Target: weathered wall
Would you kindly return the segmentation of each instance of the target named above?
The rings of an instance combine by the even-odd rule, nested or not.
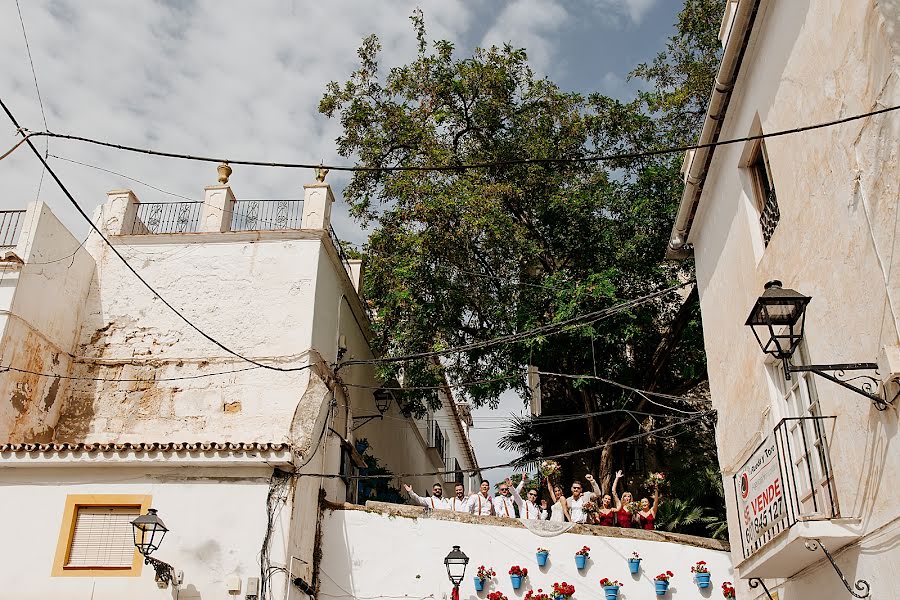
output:
[[[2,364],[32,372],[67,374],[71,364],[85,301],[95,267],[93,260],[43,202],[32,202],[27,206],[16,254],[26,262],[19,270],[3,271],[0,284],[4,291],[0,314],[0,329],[3,333],[0,348]],[[0,440],[15,442],[49,441],[53,436],[62,400],[67,393],[69,383],[64,379],[9,371],[0,376]]]
[[[423,598],[448,599],[451,588],[443,561],[453,545],[458,545],[471,558],[460,590],[460,598],[468,600],[482,600],[488,592],[499,590],[512,599],[521,599],[529,588],[550,590],[553,582],[570,582],[576,587],[575,598],[584,599],[602,597],[599,580],[605,576],[624,582],[621,595],[631,600],[656,598],[652,577],[666,570],[676,572],[670,588],[671,597],[690,598],[717,596],[722,582],[732,580],[731,562],[728,552],[667,541],[650,541],[653,532],[637,532],[643,539],[623,536],[632,533],[609,528],[610,537],[567,533],[554,537],[540,537],[521,527],[481,524],[473,517],[464,522],[382,514],[358,510],[326,510],[323,523],[322,560],[319,570],[320,596],[326,598],[363,598],[390,595]],[[697,560],[706,560],[712,573],[713,586],[702,593],[692,581],[690,568]],[[475,593],[472,579],[479,565],[492,566],[497,573],[497,579],[481,593]],[[507,572],[513,564],[529,569],[529,576],[519,591],[512,590]],[[579,571],[574,566],[574,552],[586,545],[592,549],[586,569]],[[626,560],[635,550],[643,557],[642,569],[638,575],[630,575]],[[534,552],[539,545],[550,550],[549,564],[544,568],[538,568]],[[497,523],[501,519],[485,518],[488,522]]]
[[[776,398],[775,383],[764,366],[762,353],[744,322],[764,283],[773,278],[813,298],[807,312],[806,337],[810,363],[875,362],[883,345],[898,345],[900,254],[896,250],[900,209],[900,121],[895,113],[766,141],[781,218],[767,249],[763,245],[749,172],[741,168],[745,147],[737,144],[717,148],[703,191],[690,242],[694,244],[712,396],[718,415],[718,449],[725,476],[732,540],[740,540],[730,476],[762,438],[789,410]],[[757,120],[763,132],[788,129],[900,104],[900,36],[896,2],[821,0],[796,2],[762,2],[751,42],[745,56],[719,139],[730,139],[754,133]],[[884,501],[900,483],[897,411],[876,412],[865,399],[820,379],[816,385],[824,415],[837,415],[836,428],[828,433],[842,516],[859,518],[861,535],[897,522],[897,504]],[[879,567],[860,558],[860,569],[870,572]]]
[[[184,469],[154,469],[106,466],[97,468],[0,469],[0,510],[9,517],[2,529],[4,538],[16,542],[5,544],[0,553],[5,582],[10,595],[25,600],[44,600],[48,598],[92,598],[96,600],[168,600],[174,597],[173,588],[158,589],[153,579],[154,570],[145,564],[139,577],[50,577],[67,494],[152,494],[152,504],[170,530],[155,556],[184,571],[184,584],[178,594],[179,600],[229,598],[224,582],[228,575],[240,575],[244,591],[247,577],[260,577],[259,554],[267,524],[266,501],[272,469],[268,467],[222,468],[207,469],[192,467],[187,477]],[[290,499],[287,507],[275,514],[273,542],[273,565],[286,565],[284,549],[290,526]],[[273,578],[273,597],[283,598],[285,577],[277,573]]]

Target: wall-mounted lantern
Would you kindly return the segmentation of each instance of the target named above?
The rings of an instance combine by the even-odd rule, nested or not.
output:
[[[466,567],[470,559],[460,550],[460,546],[453,546],[449,554],[445,557],[444,561],[447,571],[449,579],[454,586],[453,595],[454,600],[459,600],[459,586],[464,579]]]
[[[352,420],[353,424],[352,430],[354,431],[363,425],[374,419],[383,419],[385,414],[389,409],[394,399],[394,394],[390,389],[380,388],[373,393],[374,401],[378,414],[353,416]]]
[[[842,379],[846,371],[873,370],[877,372],[878,363],[856,363],[797,365],[790,364],[790,360],[804,337],[805,313],[811,298],[791,289],[784,289],[780,281],[774,280],[766,283],[764,293],[757,299],[745,324],[751,328],[763,352],[783,361],[785,379],[791,380],[791,373],[800,372],[811,372],[870,399],[877,410],[884,410],[889,406],[885,399],[876,393],[879,383],[876,378],[866,375],[860,375],[846,380]],[[863,380],[859,387],[853,385],[848,381]],[[826,371],[835,372],[834,376]]]
[[[156,509],[149,508],[147,514],[138,516],[132,523],[134,539],[134,544],[138,551],[144,558],[144,563],[153,567],[156,573],[155,580],[160,588],[166,588],[171,581],[176,587],[181,584],[184,574],[180,571],[176,572],[171,565],[150,556],[154,551],[158,549],[168,530],[158,515]]]

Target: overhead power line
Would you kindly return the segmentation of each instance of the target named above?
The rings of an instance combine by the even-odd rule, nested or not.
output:
[[[18,368],[17,367],[0,365],[0,372],[11,371],[43,377],[50,378],[56,378],[68,380],[75,380],[105,382],[152,383],[150,382],[180,381],[198,379],[232,374],[262,368],[259,366],[252,366],[244,368],[188,376],[152,378],[112,378],[85,376],[72,376],[61,374],[42,372]],[[300,370],[313,367],[311,364],[303,366]]]
[[[79,204],[34,145],[29,138],[26,142],[32,151],[52,177],[67,198],[71,202],[82,217],[131,273],[158,299],[186,324],[207,340],[229,354],[244,361],[264,369],[282,372],[289,372],[300,371],[309,367],[281,367],[264,364],[245,356],[222,343],[201,329],[190,320],[179,310],[157,292],[122,255],[116,246],[112,244]],[[5,103],[0,98],[0,106],[17,129],[21,131],[21,127]]]
[[[92,144],[118,150],[170,158],[204,162],[263,167],[312,169],[321,168],[337,171],[362,172],[423,171],[456,171],[533,164],[550,164],[583,163],[645,158],[661,155],[784,136],[837,125],[898,110],[900,106],[892,106],[825,122],[755,135],[701,144],[689,144],[642,151],[567,157],[561,158],[523,158],[451,165],[395,166],[328,165],[321,163],[304,163],[252,160],[205,156],[140,148],[82,136],[56,133],[50,131],[34,132],[34,136],[43,136]]]

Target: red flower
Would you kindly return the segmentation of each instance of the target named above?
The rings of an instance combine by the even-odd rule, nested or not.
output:
[[[515,576],[526,577],[528,572],[526,568],[521,567],[517,565],[513,565],[509,571],[509,575]]]

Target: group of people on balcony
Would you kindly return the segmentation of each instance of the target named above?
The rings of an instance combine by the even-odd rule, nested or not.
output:
[[[404,486],[412,501],[433,510],[446,510],[480,516],[491,516],[600,525],[610,527],[653,529],[660,498],[659,486],[654,484],[652,502],[646,497],[635,503],[631,492],[625,491],[620,497],[617,492],[618,484],[623,475],[622,471],[617,471],[610,493],[603,493],[594,477],[589,473],[584,477],[593,490],[584,491],[582,481],[574,481],[571,486],[571,495],[567,497],[561,485],[545,480],[551,503],[546,499],[539,499],[538,489],[529,489],[523,499],[522,492],[529,478],[524,472],[520,482],[515,488],[508,478],[498,486],[498,495],[490,496],[490,483],[486,480],[481,481],[479,492],[466,496],[463,484],[456,483],[453,497],[444,498],[442,484],[434,483],[431,496],[422,497],[416,494],[410,485]]]

